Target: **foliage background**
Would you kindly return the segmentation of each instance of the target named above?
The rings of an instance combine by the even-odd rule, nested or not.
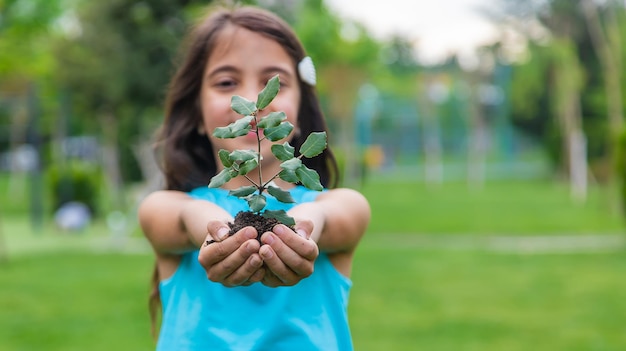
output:
[[[560,0],[521,3],[507,0],[494,0],[494,6],[482,12],[503,30],[501,39],[478,50],[478,63],[470,66],[453,53],[439,64],[420,64],[410,39],[399,34],[383,40],[374,38],[362,24],[340,19],[322,0],[276,1],[261,1],[257,4],[276,12],[292,24],[319,68],[319,93],[343,162],[348,184],[358,180],[366,151],[382,149],[382,158],[374,166],[425,166],[433,155],[466,164],[467,169],[483,161],[523,160],[537,150],[546,157],[547,172],[566,179],[572,176],[570,136],[579,129],[585,140],[584,155],[590,179],[602,183],[615,181],[617,135],[623,126],[623,71],[619,67],[624,48],[624,4],[618,1]],[[195,0],[159,1],[118,0],[103,2],[77,0],[4,0],[0,5],[1,19],[0,58],[0,149],[4,156],[3,169],[8,170],[11,153],[22,144],[36,145],[43,171],[53,164],[64,164],[72,156],[62,149],[67,137],[93,135],[102,151],[95,162],[101,165],[110,191],[117,196],[113,206],[126,208],[121,192],[124,184],[141,182],[150,177],[145,153],[151,136],[161,120],[164,93],[175,66],[182,36],[212,2]],[[515,176],[515,170],[508,169],[506,176]]]

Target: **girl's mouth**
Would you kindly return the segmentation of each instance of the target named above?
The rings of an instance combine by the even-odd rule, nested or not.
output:
[[[256,121],[254,118],[250,123],[251,130],[248,133],[245,137],[247,139],[256,139],[258,130],[257,129]]]

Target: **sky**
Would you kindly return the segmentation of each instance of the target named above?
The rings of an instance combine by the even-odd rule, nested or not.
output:
[[[471,54],[477,45],[493,42],[497,35],[496,28],[479,13],[479,9],[490,6],[494,6],[494,0],[325,0],[326,4],[341,18],[358,22],[366,26],[374,37],[384,39],[397,33],[415,42],[417,56],[423,63],[435,63],[442,60],[452,52],[457,52],[462,56]]]

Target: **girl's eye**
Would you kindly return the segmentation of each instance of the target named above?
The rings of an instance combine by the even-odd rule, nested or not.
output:
[[[280,80],[279,81],[279,85],[281,88],[286,86],[286,83],[284,81]],[[262,87],[266,86],[269,81],[269,79],[268,79],[264,81]]]
[[[236,85],[235,81],[231,80],[221,80],[223,81],[219,81],[214,85],[218,88],[230,88],[235,86]]]

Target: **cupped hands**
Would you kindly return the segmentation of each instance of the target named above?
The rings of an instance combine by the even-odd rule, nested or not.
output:
[[[312,274],[315,260],[319,254],[318,246],[310,237],[313,230],[313,223],[308,220],[297,221],[294,230],[282,224],[274,226],[273,231],[261,234],[261,244],[257,239],[257,230],[251,226],[243,228],[231,236],[227,235],[230,229],[223,221],[210,221],[207,225],[208,234],[204,243],[200,249],[198,261],[206,270],[208,279],[214,282],[219,282],[228,287],[245,286],[259,282],[270,287],[289,286],[294,285]]]

